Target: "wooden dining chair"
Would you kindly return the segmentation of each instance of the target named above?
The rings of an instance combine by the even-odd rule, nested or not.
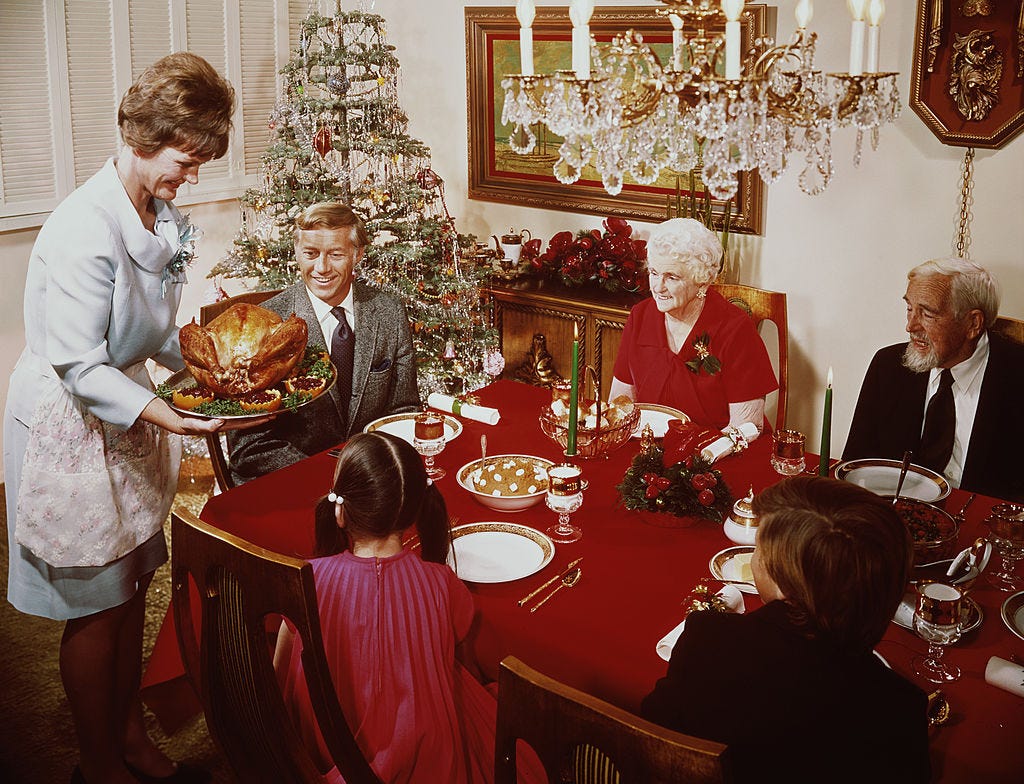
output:
[[[222,492],[236,486],[231,476],[224,435],[217,433],[204,435],[208,449],[216,482]],[[280,289],[271,290],[247,292],[205,305],[200,308],[199,321],[200,326],[206,326],[215,318],[233,305],[242,303],[258,305],[280,292]]]
[[[788,396],[788,332],[787,295],[782,292],[776,292],[739,284],[715,283],[714,287],[724,298],[739,307],[750,315],[760,333],[762,322],[766,320],[774,323],[777,334],[777,351],[778,367],[777,374],[779,386],[776,409],[775,429],[784,429]]]
[[[495,784],[514,784],[516,780],[516,742],[521,739],[535,751],[543,765],[550,784],[666,784],[677,782],[692,784],[715,784],[730,781],[726,746],[668,730],[541,674],[510,655],[500,664],[495,759]]]
[[[297,639],[302,643],[302,663],[310,700],[321,734],[337,768],[348,784],[381,784],[358,748],[340,707],[324,652],[312,568],[308,562],[266,550],[204,522],[181,506],[172,511],[172,593],[179,646],[186,672],[200,696],[211,736],[225,755],[239,780],[250,784],[322,784],[323,778],[289,717],[274,669],[267,624],[284,616],[295,626]],[[197,640],[196,619],[201,616]]]
[[[998,316],[991,330],[1002,335],[1012,341],[1017,343],[1024,344],[1024,321],[1004,316]]]

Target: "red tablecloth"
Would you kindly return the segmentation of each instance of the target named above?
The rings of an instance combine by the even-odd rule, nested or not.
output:
[[[682,599],[707,571],[713,554],[731,545],[718,523],[624,510],[619,504],[615,487],[639,446],[635,439],[605,460],[581,461],[589,485],[582,509],[572,517],[585,533],[580,543],[557,546],[554,560],[540,573],[512,583],[472,586],[479,613],[470,638],[482,671],[494,678],[500,660],[511,653],[547,674],[634,712],[667,666],[655,653],[656,642],[682,619]],[[961,680],[944,688],[954,709],[951,723],[932,731],[935,781],[972,783],[1024,781],[1024,700],[984,683],[984,668],[990,656],[1024,656],[1024,642],[1013,636],[999,619],[999,607],[1005,595],[980,583],[971,593],[985,611],[984,623],[946,653],[964,671]],[[306,557],[312,549],[312,511],[315,500],[330,489],[334,460],[322,454],[210,499],[202,519],[275,551]],[[536,417],[548,398],[546,390],[502,380],[479,392],[483,403],[501,410],[501,422],[494,427],[463,419],[463,432],[436,460],[449,474],[439,482],[451,516],[463,523],[504,519],[545,529],[556,517],[542,504],[511,516],[482,507],[455,483],[458,467],[480,456],[480,434],[487,433],[489,454],[526,453],[561,460],[560,450],[540,432]],[[143,683],[143,697],[165,725],[171,728],[198,710],[198,703],[184,679],[170,612],[155,645]],[[769,466],[770,439],[762,438],[742,454],[724,459],[718,465],[734,495],[761,489],[779,479]],[[516,605],[518,599],[582,555],[583,579],[532,614]],[[893,624],[877,649],[893,668],[930,691],[931,686],[912,675],[909,659],[927,646],[912,633]],[[980,496],[969,510],[960,541],[965,544],[985,532],[980,522],[996,500]],[[957,510],[967,495],[955,490],[948,503]],[[748,610],[759,604],[757,597],[746,596]]]

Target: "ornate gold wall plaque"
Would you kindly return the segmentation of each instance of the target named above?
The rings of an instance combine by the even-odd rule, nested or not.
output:
[[[1024,0],[918,0],[913,69],[911,79],[910,105],[941,142],[949,145],[995,149],[1002,147],[1024,129]]]

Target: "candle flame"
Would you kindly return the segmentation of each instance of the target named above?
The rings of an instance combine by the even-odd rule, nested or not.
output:
[[[579,335],[578,322],[574,322],[573,326],[574,328],[574,341],[578,341],[579,337]]]
[[[833,372],[831,364],[828,369],[827,378],[827,386],[831,388],[833,383]]]

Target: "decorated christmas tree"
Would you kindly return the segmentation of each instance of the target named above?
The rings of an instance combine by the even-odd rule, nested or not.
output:
[[[479,290],[486,272],[460,256],[460,247],[470,242],[459,234],[444,202],[443,181],[430,167],[430,149],[407,133],[408,120],[399,104],[397,90],[399,62],[386,38],[385,20],[377,14],[340,10],[330,18],[313,12],[301,24],[298,48],[281,71],[286,86],[269,119],[272,140],[261,162],[261,183],[242,198],[242,227],[229,254],[214,267],[209,276],[247,279],[260,289],[280,288],[299,280],[293,247],[294,218],[309,204],[334,199],[350,205],[362,217],[372,240],[356,273],[362,280],[399,296],[407,307],[413,328],[421,396],[437,391],[456,395],[480,387],[502,370],[495,331],[489,327]]]

